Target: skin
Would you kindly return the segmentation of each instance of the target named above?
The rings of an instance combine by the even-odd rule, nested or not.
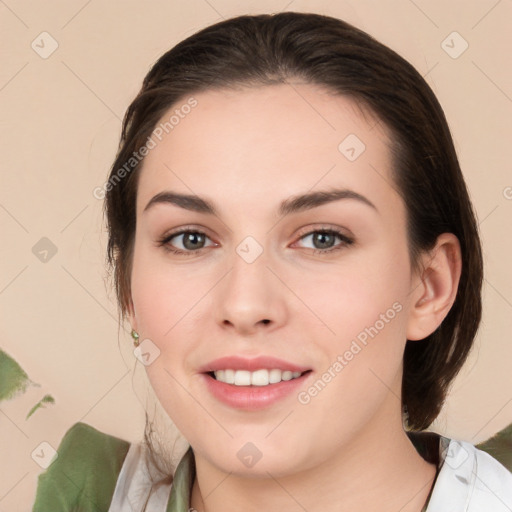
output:
[[[137,221],[132,272],[130,322],[142,340],[148,338],[160,349],[160,356],[146,368],[152,387],[166,411],[194,449],[197,472],[190,505],[200,511],[268,510],[420,512],[435,476],[435,467],[421,458],[402,428],[401,403],[402,358],[406,340],[421,340],[437,328],[453,304],[460,274],[460,250],[456,236],[443,233],[434,249],[421,257],[421,271],[413,272],[408,255],[405,204],[393,186],[388,135],[383,125],[349,99],[329,93],[317,86],[296,83],[232,90],[210,90],[194,96],[199,104],[145,157],[137,194]],[[208,393],[197,368],[223,355],[272,355],[313,369],[301,390],[307,390],[351,345],[352,341],[398,301],[402,309],[308,404],[300,404],[295,393],[262,411],[242,411],[226,406]],[[280,202],[306,192],[335,188],[347,188],[367,198],[376,208],[354,199],[341,199],[309,210],[278,216]],[[207,232],[200,250],[186,256],[173,254],[158,244],[159,239],[181,227]],[[151,198],[165,190],[197,195],[214,203],[218,215],[193,212],[171,204],[156,204],[144,211]],[[324,247],[310,234],[323,227],[337,228],[354,242],[346,245],[336,237],[329,243],[342,249],[323,253],[313,250]],[[348,134],[355,134],[367,147],[352,163],[337,148]],[[264,251],[249,265],[235,250],[246,236],[252,236]],[[247,442],[255,444],[263,456],[253,467],[245,467],[236,454]],[[184,236],[176,236],[167,244],[185,251]]]

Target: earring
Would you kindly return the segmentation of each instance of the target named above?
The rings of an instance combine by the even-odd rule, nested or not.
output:
[[[132,337],[134,341],[133,342],[135,347],[138,347],[139,345],[139,335],[136,331],[132,329],[131,334]]]

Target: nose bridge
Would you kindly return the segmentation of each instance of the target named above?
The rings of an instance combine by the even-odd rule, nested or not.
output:
[[[237,328],[247,331],[254,329],[259,324],[266,324],[277,321],[283,309],[281,302],[281,292],[278,281],[273,274],[267,267],[271,265],[268,250],[254,236],[247,236],[235,247],[235,251],[230,260],[230,270],[221,287],[218,299],[218,320],[222,323],[228,322]]]
[[[269,259],[268,250],[258,241],[252,236],[246,236],[235,248],[235,252],[232,256],[231,261],[231,271],[228,277],[230,291],[235,293],[241,301],[251,297],[256,299],[256,295],[262,297],[270,292],[268,278],[269,271],[267,267],[270,264]]]

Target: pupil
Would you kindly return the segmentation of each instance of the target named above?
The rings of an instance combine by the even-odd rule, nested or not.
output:
[[[197,247],[197,243],[201,241],[202,235],[198,233],[189,233],[185,236],[184,241],[184,246],[189,249],[196,249]],[[191,242],[190,244],[188,243]]]
[[[328,244],[329,239],[332,239],[333,235],[326,233],[318,233],[316,240],[318,241],[319,240],[320,241],[320,245],[323,245],[330,246],[329,242]],[[326,242],[325,238],[326,240],[327,238],[327,244]],[[326,247],[322,247],[320,248],[324,248]]]

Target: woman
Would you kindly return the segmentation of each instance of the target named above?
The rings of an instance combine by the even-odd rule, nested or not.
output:
[[[497,460],[471,444],[424,432],[439,414],[450,385],[470,351],[481,317],[482,259],[477,225],[443,111],[427,84],[410,64],[363,32],[339,20],[314,14],[283,13],[233,18],[204,29],[165,53],[147,74],[140,92],[126,112],[119,151],[105,187],[109,238],[108,255],[114,270],[121,315],[131,326],[136,355],[144,365],[157,399],[191,446],[173,474],[161,475],[166,455],[158,452],[147,435],[147,446],[132,445],[79,423],[69,430],[61,444],[58,458],[40,478],[34,510],[142,510],[179,511],[282,510],[441,512],[451,510],[510,510],[512,506],[512,474]]]

